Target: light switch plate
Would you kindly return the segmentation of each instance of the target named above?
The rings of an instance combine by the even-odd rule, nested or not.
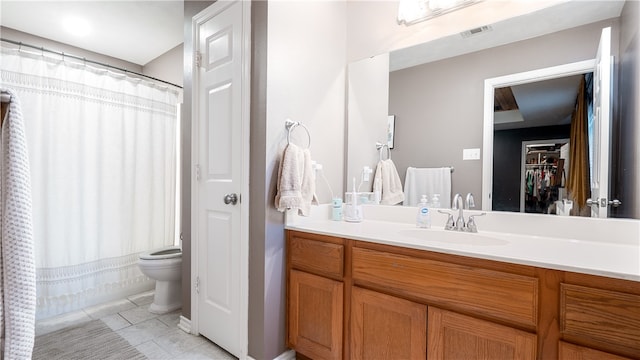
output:
[[[479,160],[480,158],[480,149],[478,148],[472,148],[470,149],[463,149],[463,160]]]

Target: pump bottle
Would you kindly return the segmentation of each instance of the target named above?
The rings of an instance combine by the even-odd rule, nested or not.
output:
[[[418,205],[418,211],[416,219],[416,226],[420,228],[431,228],[431,216],[429,207],[427,197],[426,195],[422,195],[420,203]]]

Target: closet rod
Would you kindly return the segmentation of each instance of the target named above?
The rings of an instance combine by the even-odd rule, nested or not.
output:
[[[89,63],[113,69],[138,76],[146,78],[182,89],[183,87],[179,85],[147,75],[111,65],[106,63],[103,63],[98,61],[87,59],[83,57],[73,55],[62,52],[24,43],[20,41],[10,40],[11,39],[0,38],[0,41],[7,42],[15,45],[27,47],[34,49],[59,55],[63,57],[67,57]]]

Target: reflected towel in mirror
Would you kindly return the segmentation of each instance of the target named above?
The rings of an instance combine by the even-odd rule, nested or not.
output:
[[[451,208],[451,167],[433,168],[422,168],[408,167],[406,173],[404,190],[405,199],[404,206],[417,206],[422,195],[427,195],[429,200],[435,194],[439,194],[442,208]]]
[[[379,188],[381,192],[381,199],[380,204],[387,205],[393,205],[401,203],[404,199],[404,195],[401,181],[394,163],[391,159],[388,159],[379,161],[376,169],[373,186],[375,193]]]

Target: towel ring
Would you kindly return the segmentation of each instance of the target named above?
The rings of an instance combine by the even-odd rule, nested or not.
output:
[[[294,128],[298,126],[301,126],[306,132],[308,139],[308,144],[306,148],[307,149],[311,148],[310,147],[311,141],[310,133],[307,127],[303,124],[298,121],[294,121],[286,118],[285,123],[285,127],[288,131],[287,138],[287,143],[291,145],[291,134]]]
[[[379,152],[379,158],[381,162],[383,159],[383,150],[386,146],[387,152],[387,159],[390,160],[391,158],[391,150],[388,145],[389,144],[382,144],[381,142],[377,142],[376,144],[376,148]]]

